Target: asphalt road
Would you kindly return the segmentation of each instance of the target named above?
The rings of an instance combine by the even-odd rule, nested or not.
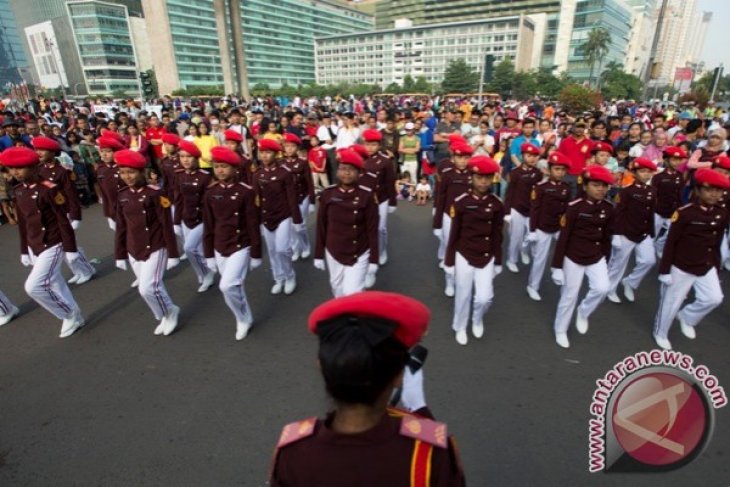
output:
[[[314,269],[310,261],[296,263],[299,287],[293,296],[269,296],[271,279],[267,264],[249,274],[247,289],[257,323],[243,343],[234,341],[235,323],[217,288],[198,295],[193,274],[187,263],[169,273],[166,282],[174,301],[182,308],[180,329],[170,337],[153,337],[154,318],[135,290],[130,289],[131,273],[113,269],[112,238],[97,206],[86,211],[79,241],[90,257],[101,259],[97,278],[73,290],[89,324],[70,339],[59,340],[60,322],[29,300],[22,288],[28,271],[19,264],[17,229],[0,226],[0,288],[21,307],[22,315],[0,330],[0,485],[265,486],[272,452],[283,424],[323,413],[329,408],[315,364],[316,340],[306,332],[305,320],[312,307],[330,297],[326,274]],[[572,349],[562,350],[553,343],[552,324],[559,289],[546,281],[542,303],[531,302],[525,294],[526,270],[515,276],[506,271],[497,279],[495,303],[487,314],[485,338],[458,346],[450,329],[452,302],[442,293],[443,277],[435,262],[436,242],[429,227],[430,209],[402,203],[390,219],[390,262],[380,271],[376,288],[413,295],[432,306],[433,320],[425,344],[432,351],[425,368],[428,405],[458,439],[468,482],[472,486],[583,486],[730,486],[730,408],[717,410],[715,434],[705,453],[681,470],[660,474],[588,474],[588,410],[595,383],[617,362],[636,351],[654,349],[651,328],[657,302],[656,278],[653,272],[638,293],[636,304],[603,304],[591,320],[591,330],[583,337],[571,330]],[[675,347],[706,365],[730,391],[730,301],[726,301],[701,324],[695,342],[683,338],[676,325],[670,335]],[[724,292],[730,297],[729,273],[722,273]]]

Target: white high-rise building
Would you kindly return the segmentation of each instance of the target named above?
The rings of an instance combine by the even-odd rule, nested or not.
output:
[[[624,68],[627,73],[633,74],[639,77],[643,77],[648,65],[657,19],[657,0],[625,0],[625,3],[632,9],[634,13],[629,43],[626,54],[625,64]]]

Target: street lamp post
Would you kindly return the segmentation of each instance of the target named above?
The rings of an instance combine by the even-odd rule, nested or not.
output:
[[[50,39],[46,38],[45,42],[47,50],[50,54],[52,65],[56,72],[61,90],[64,98],[67,96],[62,76],[56,60],[55,53],[53,49],[55,46]]]

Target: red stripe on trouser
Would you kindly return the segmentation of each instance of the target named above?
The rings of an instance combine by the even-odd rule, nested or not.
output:
[[[44,290],[57,305],[61,309],[68,314],[71,313],[71,309],[53,290],[51,282],[54,274],[54,269],[58,263],[62,250],[60,246],[56,248],[56,252],[47,273],[42,280],[42,286]]]
[[[166,249],[161,249],[157,252],[159,252],[157,264],[154,276],[154,281],[153,286],[155,298],[157,299],[159,305],[163,315],[163,317],[168,315],[168,310],[164,299],[160,290],[160,283],[163,277],[164,272],[166,263],[165,261],[166,253]]]

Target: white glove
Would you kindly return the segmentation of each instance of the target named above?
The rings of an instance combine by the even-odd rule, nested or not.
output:
[[[167,262],[166,269],[166,270],[170,270],[174,268],[179,265],[180,261],[179,258],[169,258]]]
[[[316,205],[314,204],[310,204],[308,208],[309,215],[315,213],[316,209]]]
[[[527,242],[533,243],[538,241],[538,237],[536,232],[531,231],[530,233],[529,231],[527,238]]]
[[[505,224],[506,223],[510,223],[511,219],[511,214],[506,214],[508,215],[505,215],[503,220]]]
[[[388,214],[391,214],[395,212],[396,210],[396,206],[388,206]]]
[[[315,259],[313,263],[314,267],[319,270],[324,271],[325,271],[325,263],[323,259]]]
[[[115,263],[115,267],[120,270],[125,271],[127,270],[127,262],[124,260],[116,260]]]
[[[500,265],[495,265],[494,268],[494,273],[493,277],[496,277],[502,273],[503,267]]]
[[[442,236],[442,229],[440,228],[434,228],[433,231],[434,236],[435,236],[440,239]]]
[[[444,272],[448,275],[452,276],[455,274],[455,270],[454,266],[444,266]]]
[[[212,272],[217,272],[217,262],[215,258],[206,258],[206,267]]]
[[[80,254],[77,252],[66,252],[65,255],[68,262],[73,262],[80,258]]]
[[[412,412],[422,408],[426,406],[423,382],[423,370],[419,369],[415,374],[412,374],[409,367],[406,367],[404,372],[402,389],[400,402],[405,409]]]
[[[666,285],[670,285],[674,282],[673,281],[671,274],[660,274],[658,280],[662,283]]]
[[[613,235],[612,238],[612,247],[619,248],[622,246],[622,236],[618,235]]]
[[[370,263],[369,265],[368,263],[368,268],[367,273],[373,275],[377,273],[378,268],[378,264]]]
[[[553,268],[551,272],[551,277],[553,281],[556,285],[561,286],[564,284],[564,273],[562,269],[557,268]]]
[[[183,237],[183,233],[181,225],[175,225],[173,226],[174,232],[174,234],[179,237]]]
[[[259,268],[262,264],[262,259],[258,258],[252,258],[250,261],[250,269],[253,270]]]
[[[435,216],[436,210],[436,208],[434,207],[432,207],[431,214],[432,217]]]
[[[32,265],[31,259],[30,258],[28,254],[21,254],[21,263],[24,267],[28,267]]]
[[[295,232],[301,232],[303,229],[303,224],[293,224],[293,228]]]
[[[102,205],[103,203],[103,199],[100,197],[98,197],[98,204]]]
[[[73,230],[77,230],[80,227],[81,223],[79,220],[71,220],[71,222],[70,223]]]

